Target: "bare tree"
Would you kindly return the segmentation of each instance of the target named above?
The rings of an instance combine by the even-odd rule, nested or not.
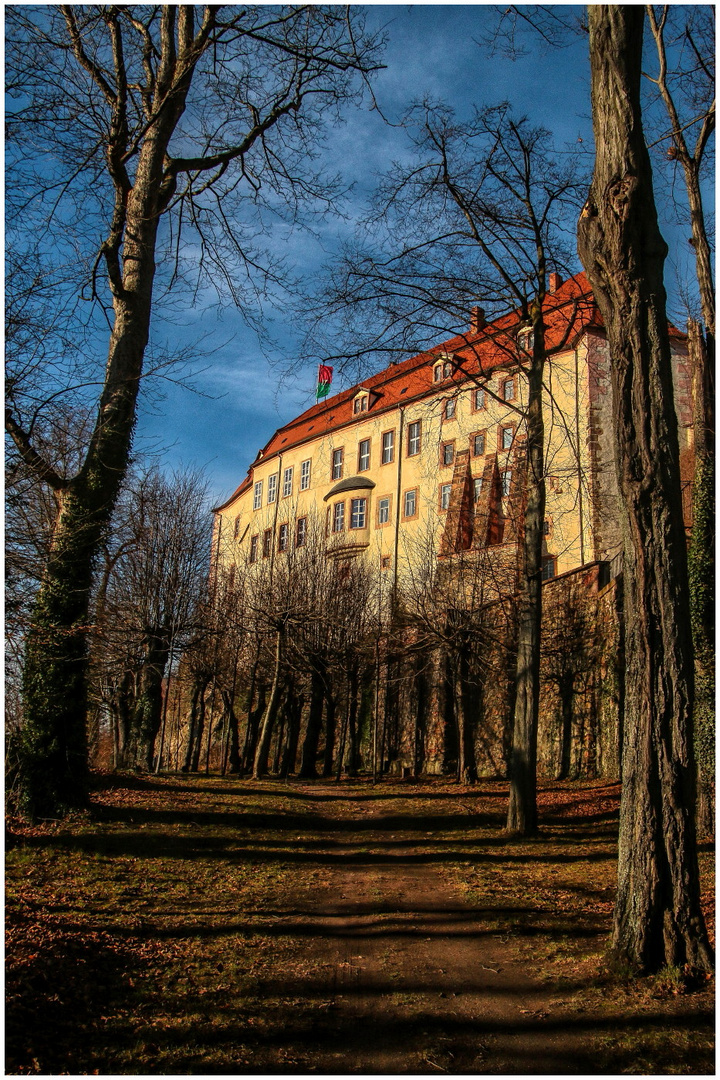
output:
[[[174,470],[166,476],[156,466],[131,478],[124,501],[126,525],[120,532],[121,541],[109,564],[109,574],[100,578],[101,587],[94,610],[98,648],[93,649],[93,673],[98,674],[112,664],[119,689],[123,688],[128,669],[132,672],[133,692],[128,701],[128,728],[119,739],[122,763],[152,770],[156,739],[161,729],[163,713],[163,684],[173,659],[179,657],[200,628],[210,546],[210,519],[204,478],[189,470]]]
[[[715,579],[714,549],[715,545],[715,406],[714,383],[715,355],[715,295],[712,265],[712,251],[703,198],[703,173],[711,165],[707,150],[715,131],[715,11],[711,5],[675,8],[666,5],[657,10],[652,6],[647,7],[648,22],[657,49],[658,67],[656,77],[646,76],[656,85],[671,127],[656,142],[662,150],[669,144],[664,160],[682,171],[687,201],[704,333],[693,319],[689,327],[689,351],[694,383],[695,472],[693,486],[693,523],[689,555],[691,615],[695,656],[695,697],[694,720],[699,786],[698,824],[708,835],[714,831],[713,814],[714,797],[715,611],[712,583]],[[668,38],[672,49],[674,64],[668,56]]]
[[[519,595],[517,680],[508,829],[521,834],[533,832],[537,825],[535,774],[538,712],[543,530],[545,498],[543,387],[546,358],[546,301],[550,268],[564,268],[572,261],[565,242],[570,210],[579,207],[581,185],[573,161],[561,165],[548,132],[513,117],[507,104],[477,112],[468,124],[459,123],[447,107],[425,103],[412,109],[407,121],[416,158],[410,167],[397,167],[383,183],[369,228],[376,247],[349,253],[334,270],[321,315],[338,317],[343,328],[344,360],[372,351],[394,355],[459,322],[472,358],[472,341],[466,330],[471,311],[481,297],[487,311],[515,311],[517,322],[506,335],[492,334],[494,351],[522,372],[527,381],[527,403],[517,417],[524,422],[526,461],[523,523],[519,535],[522,564]],[[472,380],[487,372],[470,361],[460,372]],[[480,327],[474,339],[480,356],[484,342]],[[569,335],[574,319],[569,318],[566,330]]]
[[[630,6],[589,7],[592,110],[596,148],[595,170],[589,197],[578,224],[579,251],[606,326],[611,350],[616,463],[624,513],[626,680],[618,886],[613,941],[614,952],[637,969],[651,971],[668,964],[708,970],[712,961],[700,906],[693,814],[692,692],[693,676],[686,551],[681,508],[678,438],[673,394],[663,272],[667,248],[658,226],[649,156],[643,134],[640,95],[644,9]]]
[[[6,56],[10,98],[8,176],[15,251],[35,251],[51,277],[64,262],[87,272],[83,286],[106,321],[107,357],[104,374],[93,376],[100,387],[93,430],[78,470],[64,476],[44,457],[34,438],[37,403],[24,396],[23,379],[12,379],[5,427],[27,465],[56,493],[58,512],[50,551],[36,603],[25,656],[23,746],[25,807],[36,815],[84,800],[86,761],[85,718],[88,608],[94,559],[111,516],[128,462],[144,357],[149,342],[155,278],[169,287],[183,277],[186,229],[191,228],[200,251],[200,275],[219,281],[247,313],[278,276],[259,251],[264,208],[297,219],[301,206],[333,195],[307,167],[320,124],[352,93],[357,73],[365,78],[374,67],[375,43],[364,34],[357,14],[333,7],[71,7],[8,8]],[[240,268],[251,287],[243,293],[237,282]],[[78,307],[78,294],[65,296],[69,307]],[[30,380],[35,389],[40,381],[35,367]]]

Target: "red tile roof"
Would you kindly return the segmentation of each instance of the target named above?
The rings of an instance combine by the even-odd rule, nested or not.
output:
[[[487,376],[499,368],[518,366],[516,336],[521,319],[516,309],[478,330],[459,335],[405,361],[395,364],[310,408],[277,431],[259,453],[243,482],[217,510],[222,510],[251,486],[253,466],[281,452],[344,427],[353,420],[360,422],[368,418],[368,412],[353,415],[353,398],[360,388],[374,391],[378,398],[370,409],[373,416],[438,392],[438,384],[434,382],[432,359],[451,353],[457,367],[451,379],[456,386],[479,376]],[[602,321],[584,272],[563,283],[553,294],[547,293],[545,304],[546,346],[549,352],[572,346],[584,330],[591,326],[602,328]]]

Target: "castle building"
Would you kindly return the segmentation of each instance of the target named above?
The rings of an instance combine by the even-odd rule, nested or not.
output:
[[[323,529],[328,556],[346,561],[361,554],[396,584],[430,548],[441,561],[480,550],[509,566],[515,564],[521,530],[525,459],[524,410],[527,397],[526,368],[532,346],[531,333],[514,311],[487,324],[480,308],[475,308],[468,332],[382,371],[316,405],[276,431],[257,456],[237,490],[215,510],[214,547],[216,565],[230,573],[233,567],[263,565],[306,543],[311,525]],[[611,361],[601,318],[583,273],[563,282],[557,274],[550,274],[545,310],[547,360],[544,387],[546,498],[543,550],[543,577],[548,580],[592,563],[610,563],[622,548],[619,503],[612,448]],[[692,389],[684,336],[672,329],[671,338],[687,524],[692,463]]]

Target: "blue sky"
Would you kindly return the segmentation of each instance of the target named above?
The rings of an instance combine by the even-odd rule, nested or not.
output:
[[[259,447],[283,424],[314,403],[315,368],[309,368],[284,379],[280,375],[294,361],[300,329],[281,311],[271,312],[277,348],[271,365],[255,337],[235,313],[201,305],[187,312],[170,327],[156,323],[154,337],[161,341],[163,333],[197,350],[197,367],[204,369],[194,380],[201,394],[167,383],[162,401],[144,402],[137,430],[137,449],[162,448],[162,458],[168,465],[187,464],[206,468],[213,501],[222,502],[242,480]],[[367,9],[370,21],[387,29],[386,67],[373,83],[376,97],[388,120],[395,122],[413,99],[428,95],[446,100],[462,115],[473,107],[509,100],[517,112],[552,130],[557,145],[565,144],[570,152],[588,152],[592,146],[586,37],[580,34],[563,50],[548,50],[533,43],[525,56],[514,61],[487,53],[475,41],[497,16],[496,9],[480,5],[375,6]],[[300,271],[315,275],[343,237],[353,230],[353,215],[360,212],[378,174],[407,153],[402,130],[385,124],[368,106],[348,111],[345,125],[330,133],[325,153],[329,168],[339,169],[355,189],[347,208],[350,220],[326,222],[314,238],[299,232],[288,238],[284,232],[277,238]],[[335,382],[334,392],[348,384]]]

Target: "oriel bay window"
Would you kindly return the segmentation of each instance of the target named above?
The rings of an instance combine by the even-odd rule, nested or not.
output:
[[[367,513],[367,498],[355,498],[351,500],[351,510],[350,529],[364,529],[366,525]]]

